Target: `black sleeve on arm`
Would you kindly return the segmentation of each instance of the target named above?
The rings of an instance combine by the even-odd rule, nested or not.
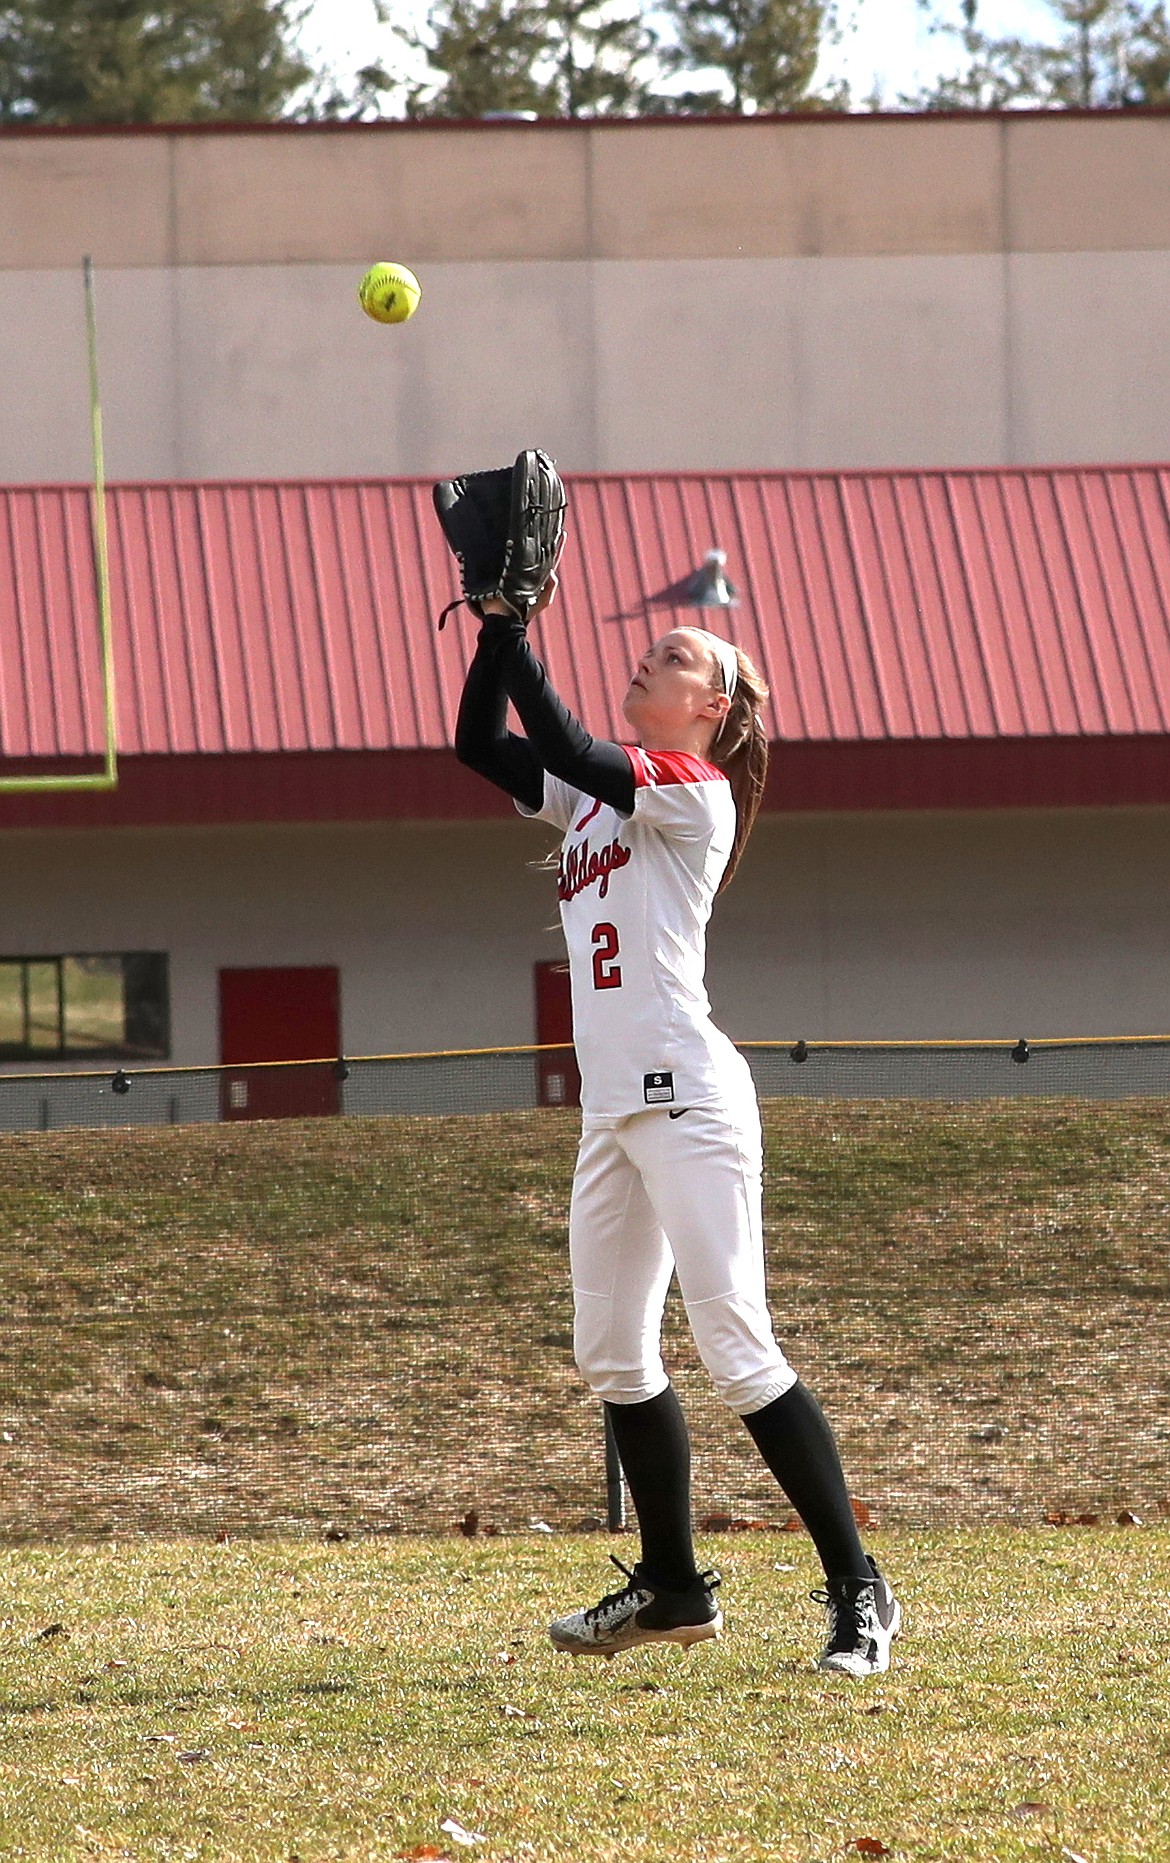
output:
[[[482,633],[463,688],[455,732],[455,749],[458,760],[505,791],[526,808],[537,812],[544,802],[544,769],[528,742],[508,731],[506,723],[508,696],[502,681],[500,641]]]
[[[574,787],[610,805],[626,816],[633,814],[635,793],[633,768],[625,750],[615,742],[593,738],[554,691],[545,670],[533,652],[522,629],[501,629],[500,666],[505,688],[523,724],[529,742],[544,769]]]

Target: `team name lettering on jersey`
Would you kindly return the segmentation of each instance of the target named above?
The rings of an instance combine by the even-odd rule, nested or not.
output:
[[[561,854],[558,870],[558,898],[566,903],[591,886],[598,885],[598,897],[603,899],[607,896],[611,874],[627,864],[631,858],[631,850],[616,837],[598,852],[591,851],[587,841]]]

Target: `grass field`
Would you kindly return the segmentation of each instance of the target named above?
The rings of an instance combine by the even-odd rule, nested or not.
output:
[[[278,1863],[482,1856],[494,1863],[826,1863],[863,1855],[1017,1863],[1163,1863],[1170,1854],[1170,1675],[1164,1658],[1170,1575],[1170,1276],[1170,1109],[1160,1103],[924,1105],[823,1101],[767,1104],[767,1241],[777,1329],[837,1423],[854,1489],[880,1516],[871,1541],[905,1601],[909,1626],[890,1676],[857,1686],[810,1670],[822,1634],[811,1546],[801,1533],[700,1533],[700,1555],[723,1570],[727,1633],[719,1646],[575,1664],[546,1644],[546,1619],[609,1589],[608,1549],[632,1555],[633,1539],[567,1531],[603,1505],[598,1413],[571,1366],[564,1229],[576,1120],[554,1112],[457,1119],[374,1118],[0,1137],[0,1248],[7,1312],[0,1348],[0,1531],[8,1541],[0,1629],[0,1857]],[[668,1324],[668,1357],[696,1429],[696,1509],[781,1525],[787,1511],[737,1423],[714,1403],[676,1310]],[[450,1529],[467,1508],[506,1530],[538,1517],[557,1529],[463,1538]],[[1098,1527],[1037,1525],[1046,1511],[1091,1513]],[[1122,1507],[1148,1524],[1110,1526]]]
[[[11,1540],[60,1534],[277,1532],[446,1528],[470,1506],[499,1527],[524,1527],[534,1515],[564,1528],[603,1510],[599,1414],[572,1367],[565,1229],[576,1115],[547,1111],[486,1117],[366,1118],[0,1136],[0,1260],[7,1318],[0,1347],[0,1533]],[[772,1304],[780,1337],[837,1424],[854,1490],[891,1522],[1037,1521],[1051,1510],[1170,1517],[1170,1281],[1165,1260],[1170,1194],[1170,1108],[1146,1100],[1109,1103],[767,1102],[766,1218]],[[668,1328],[668,1358],[695,1427],[697,1511],[776,1520],[778,1498],[740,1425],[716,1404],[676,1304]]]
[[[897,1858],[1059,1863],[1163,1863],[1170,1850],[1170,1674],[1165,1659],[1170,1531],[1043,1529],[878,1535],[874,1544],[907,1604],[908,1627],[889,1675],[859,1685],[811,1672],[821,1615],[805,1596],[818,1579],[807,1541],[769,1535],[704,1538],[700,1551],[721,1566],[727,1631],[718,1646],[638,1651],[606,1664],[557,1656],[544,1637],[549,1614],[592,1599],[606,1584],[608,1539],[536,1535],[488,1541],[394,1539],[337,1544],[149,1542],[9,1550],[0,1655],[0,1853],[7,1857],[282,1863],[434,1856],[577,1863],[828,1863],[883,1851],[856,1847],[867,1838]],[[448,1818],[484,1841],[463,1847],[440,1828]]]

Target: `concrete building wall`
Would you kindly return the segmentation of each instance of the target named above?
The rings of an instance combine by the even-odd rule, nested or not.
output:
[[[539,438],[569,470],[836,468],[1128,460],[1170,457],[1170,363],[1162,337],[1170,310],[1170,116],[1050,115],[967,119],[853,117],[708,123],[450,127],[381,125],[235,131],[0,136],[0,480],[83,478],[89,469],[79,261],[89,251],[98,266],[102,369],[110,474],[125,478],[433,474],[494,462]],[[402,258],[421,273],[424,305],[409,326],[389,331],[362,318],[353,293],[362,269],[375,257]]]
[[[915,1038],[1149,1034],[1170,1032],[1170,809],[1106,811],[772,817],[760,820],[736,881],[717,906],[711,932],[709,982],[717,1020],[737,1039]],[[8,833],[0,837],[5,955],[158,948],[170,952],[175,1063],[216,1062],[217,970],[222,966],[334,964],[342,971],[343,1045],[347,1054],[406,1052],[528,1043],[535,1037],[532,965],[561,952],[551,877],[538,866],[549,839],[541,827],[505,822],[482,825]]]

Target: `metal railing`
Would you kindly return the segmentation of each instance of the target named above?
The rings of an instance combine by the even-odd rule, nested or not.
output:
[[[0,1073],[0,1130],[51,1130],[88,1126],[178,1125],[236,1119],[340,1113],[345,1115],[491,1113],[575,1104],[576,1074],[571,1047],[533,1045],[225,1065],[108,1067]],[[740,1043],[762,1098],[863,1098],[961,1101],[994,1098],[1035,1097],[1105,1100],[1170,1095],[1170,1036],[961,1041],[753,1041]]]

